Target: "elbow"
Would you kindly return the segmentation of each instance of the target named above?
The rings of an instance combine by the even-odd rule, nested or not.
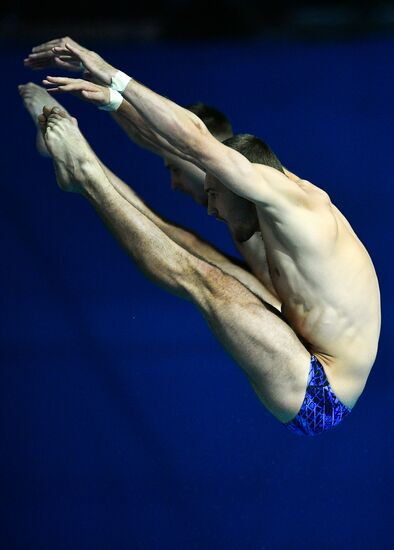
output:
[[[203,161],[207,147],[206,143],[210,138],[214,139],[201,119],[192,113],[187,111],[187,117],[179,116],[179,113],[173,113],[171,118],[168,122],[167,129],[165,135],[161,134],[175,150],[180,157],[200,167]]]
[[[196,161],[200,160],[204,149],[204,145],[209,137],[212,137],[209,131],[203,121],[193,113],[189,113],[190,117],[190,124],[182,128],[185,133],[185,153],[191,157]]]

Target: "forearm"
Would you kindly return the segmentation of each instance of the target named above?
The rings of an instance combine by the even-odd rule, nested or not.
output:
[[[142,135],[137,129],[131,122],[131,121],[120,114],[116,111],[111,112],[111,116],[116,123],[123,129],[131,141],[133,141],[135,144],[144,149],[150,150],[151,152],[158,153],[158,150],[152,142],[142,136]]]
[[[166,98],[154,92],[132,78],[123,93],[124,98],[129,102],[146,122],[149,128],[164,138],[174,149],[174,153],[191,162],[198,163],[198,143],[204,135],[210,135],[204,123],[195,115],[186,109],[178,105]]]
[[[149,129],[146,122],[133,107],[125,99],[117,110],[110,113],[112,117],[134,143],[143,148],[152,151],[153,153],[161,155],[162,151],[155,136],[154,132]]]
[[[173,145],[169,143],[167,139],[157,133],[130,103],[125,98],[117,110],[110,112],[113,118],[123,129],[131,140],[139,146],[152,152],[162,157],[167,153],[171,153],[179,156],[178,151]]]

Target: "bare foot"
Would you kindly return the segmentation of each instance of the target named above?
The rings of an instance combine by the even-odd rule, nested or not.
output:
[[[32,117],[37,127],[39,126],[38,117],[42,113],[44,105],[51,108],[56,106],[64,110],[60,103],[49,94],[46,89],[31,82],[18,86],[19,92],[23,100],[25,107]],[[41,131],[38,129],[36,140],[37,149],[40,154],[47,157],[50,156],[44,141]]]
[[[84,193],[84,183],[96,177],[105,177],[95,155],[78,128],[77,120],[64,111],[57,107],[50,108],[44,107],[43,112],[38,118],[39,124],[46,147],[53,160],[58,184],[62,190],[79,193]]]

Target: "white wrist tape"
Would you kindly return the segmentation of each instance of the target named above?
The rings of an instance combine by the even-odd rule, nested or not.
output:
[[[123,100],[123,99],[122,95],[118,92],[110,88],[109,87],[110,95],[110,99],[108,103],[97,107],[101,110],[110,111],[117,111]]]
[[[118,71],[112,78],[110,88],[117,91],[121,93],[124,91],[128,84],[131,79],[128,75],[120,71]]]

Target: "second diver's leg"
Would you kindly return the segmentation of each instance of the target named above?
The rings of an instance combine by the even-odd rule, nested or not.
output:
[[[293,331],[278,315],[274,310],[263,303],[241,283],[218,268],[191,254],[174,242],[161,230],[117,193],[109,182],[94,154],[79,131],[76,121],[65,115],[47,111],[46,116],[41,118],[46,144],[53,159],[59,185],[66,190],[78,191],[89,200],[117,239],[148,277],[167,290],[194,303],[202,313],[215,335],[245,373],[259,397],[270,412],[283,423],[291,420],[297,413],[304,399],[310,364],[310,356]]]

